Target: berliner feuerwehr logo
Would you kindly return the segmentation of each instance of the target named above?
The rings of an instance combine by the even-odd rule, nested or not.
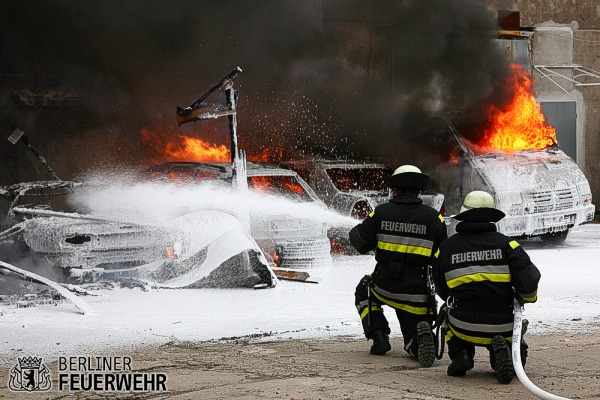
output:
[[[50,373],[47,367],[42,362],[42,358],[32,357],[18,358],[18,364],[11,369],[8,385],[9,389],[15,391],[26,391],[30,392],[35,391],[46,391],[50,389],[51,383]]]

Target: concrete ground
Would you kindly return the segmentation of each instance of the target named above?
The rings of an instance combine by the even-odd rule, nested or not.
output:
[[[69,392],[56,390],[57,361],[46,363],[53,380],[52,388],[45,392],[10,392],[7,387],[8,377],[12,366],[2,366],[0,373],[0,398],[13,399],[60,399],[64,398],[87,399],[119,398],[130,399],[273,399],[456,399],[469,400],[492,399],[497,400],[536,399],[516,377],[509,385],[499,385],[489,365],[487,351],[481,347],[476,354],[474,369],[463,378],[447,377],[446,372],[449,362],[446,354],[429,369],[422,368],[402,351],[401,337],[392,337],[393,350],[383,357],[369,355],[370,342],[356,338],[342,337],[334,339],[314,340],[256,341],[245,339],[230,343],[168,343],[161,346],[146,347],[121,352],[132,358],[133,372],[163,373],[167,375],[167,391],[161,393]],[[600,332],[593,331],[586,334],[558,334],[527,337],[530,348],[526,371],[530,380],[542,389],[556,395],[572,399],[600,399]]]

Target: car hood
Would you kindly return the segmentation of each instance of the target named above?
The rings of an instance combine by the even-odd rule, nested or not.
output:
[[[486,182],[496,193],[509,192],[528,192],[543,191],[553,188],[558,190],[569,188],[578,183],[587,183],[587,179],[574,161],[561,150],[557,148],[550,148],[539,151],[523,151],[510,154],[495,153],[472,158],[472,164],[480,173]]]

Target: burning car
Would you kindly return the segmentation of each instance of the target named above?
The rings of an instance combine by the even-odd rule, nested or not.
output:
[[[388,166],[370,161],[355,161],[314,158],[316,159],[290,161],[283,164],[296,172],[306,180],[314,190],[319,198],[330,208],[339,213],[362,221],[374,208],[390,199],[390,191],[387,181],[394,171]],[[340,247],[343,252],[351,250],[347,239],[349,228],[336,228],[329,231],[329,235],[334,247]],[[423,202],[439,211],[443,211],[444,195],[439,193],[425,192],[421,194]]]
[[[327,266],[332,263],[330,243],[327,236],[328,224],[317,219],[297,217],[274,213],[264,215],[250,209],[250,230],[251,234],[275,267],[298,269]],[[296,172],[271,163],[255,162],[247,162],[245,171],[248,189],[256,193],[283,198],[294,203],[305,204],[326,208],[312,189]],[[218,181],[229,183],[232,177],[232,164],[223,162],[168,162],[146,169],[149,176],[155,179],[168,179],[172,181],[183,183]]]

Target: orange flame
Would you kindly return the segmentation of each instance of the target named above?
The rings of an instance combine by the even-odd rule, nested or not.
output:
[[[168,142],[164,149],[164,155],[167,161],[183,161],[204,162],[231,161],[230,150],[224,145],[211,144],[200,138],[196,138],[183,135],[178,135],[180,143]]]
[[[346,246],[342,243],[339,242],[334,239],[331,239],[331,254],[339,254],[343,255],[346,251]]]
[[[145,128],[140,130],[142,143],[152,149],[161,156],[159,160],[153,160],[154,162],[175,161],[202,162],[227,162],[231,161],[231,153],[228,145],[212,143],[207,140],[202,138],[189,136],[179,133],[177,128],[173,125],[164,124],[159,122],[155,127],[151,129]],[[283,156],[283,149],[280,145],[274,147],[265,149],[252,155],[248,155],[248,161],[263,162],[277,162],[282,160]],[[210,127],[207,130],[209,135],[214,136],[219,133],[217,128],[213,128],[212,134]]]
[[[249,180],[255,192],[260,192],[273,193],[273,187],[277,191],[282,189],[286,193],[304,194],[304,190],[300,184],[294,180],[290,179],[286,179],[281,177],[265,176],[250,176]]]
[[[143,129],[140,131],[142,138],[142,143],[150,147],[161,155],[161,161],[182,161],[205,162],[231,161],[230,151],[226,145],[222,145],[212,144],[207,141],[200,138],[188,136],[177,133],[175,126],[159,124],[155,129]]]
[[[280,161],[283,157],[283,147],[276,147],[278,148],[263,149],[261,153],[258,153],[253,155],[249,155],[248,158],[249,161],[260,162],[275,162]]]
[[[177,257],[175,254],[174,248],[171,246],[167,246],[165,249],[166,257],[170,259],[177,259]]]
[[[300,194],[304,193],[304,189],[302,187],[298,182],[294,182],[290,183],[291,182],[287,182],[283,185],[291,192],[292,192]]]
[[[255,191],[260,192],[266,192],[273,183],[271,177],[265,176],[253,176],[250,178],[250,182],[251,181]]]
[[[507,89],[514,92],[514,96],[506,108],[502,110],[495,106],[491,106],[488,111],[488,126],[485,130],[483,140],[478,143],[479,146],[491,148],[507,152],[536,149],[540,150],[558,143],[556,137],[556,131],[554,127],[548,125],[539,105],[535,100],[532,88],[532,81],[529,74],[524,70],[521,65],[511,64],[512,76],[506,80]]]

